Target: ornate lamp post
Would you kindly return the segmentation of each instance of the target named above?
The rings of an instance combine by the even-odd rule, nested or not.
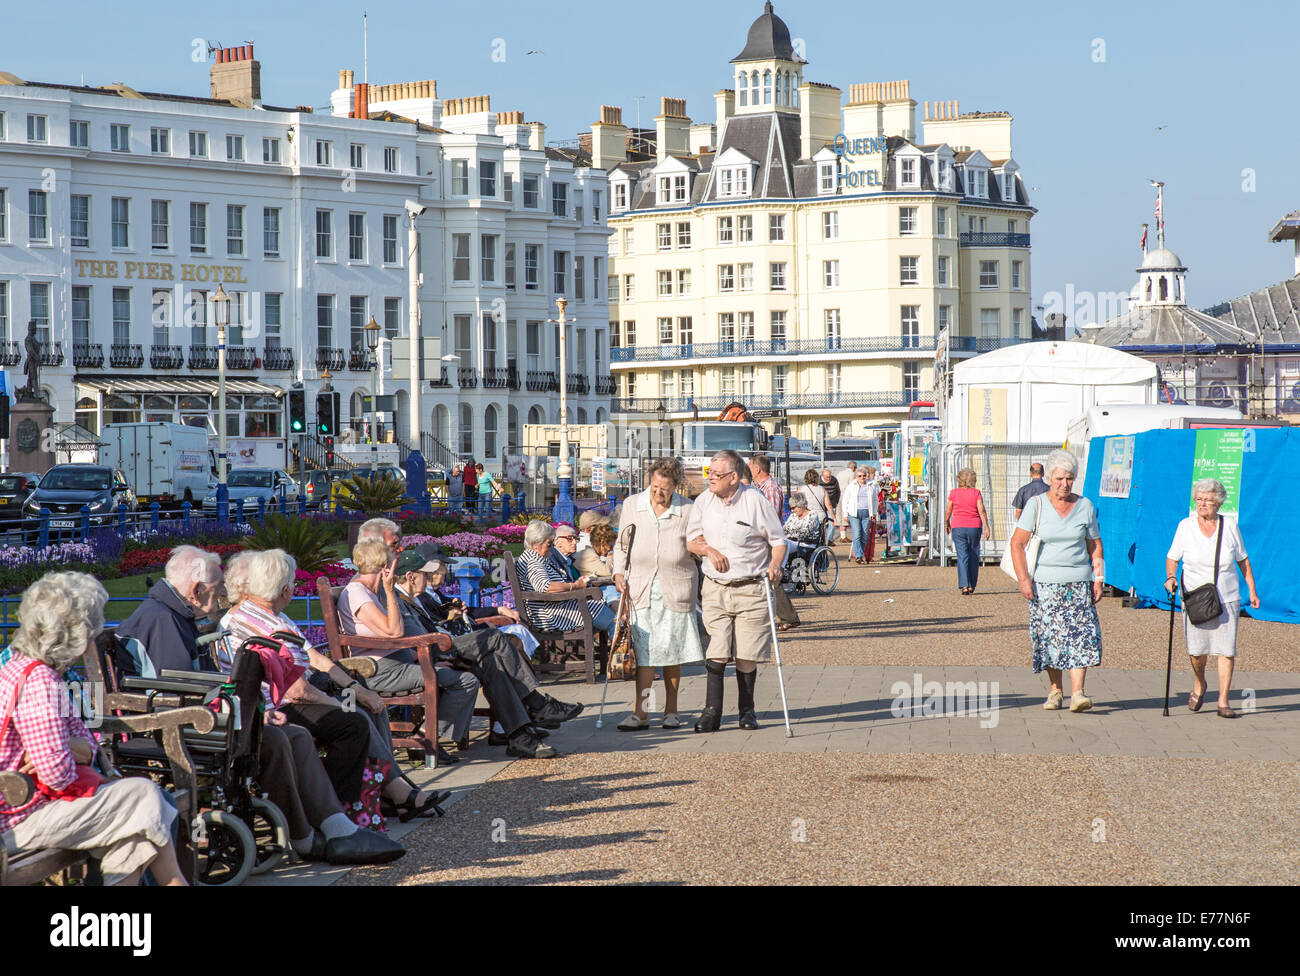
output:
[[[567,414],[567,375],[566,336],[567,326],[565,315],[567,300],[561,297],[556,299],[559,317],[558,322],[559,344],[561,436],[559,465],[557,472],[558,488],[556,501],[552,515],[554,521],[573,524],[575,507],[572,495],[572,469],[570,461]]]
[[[378,470],[377,456],[377,377],[378,371],[377,348],[381,328],[372,315],[368,323],[364,326],[365,340],[371,359],[371,404],[370,419],[371,469],[373,473]]]
[[[220,284],[213,298],[218,340],[218,482],[216,491],[218,520],[223,522],[228,519],[229,505],[227,477],[228,473],[226,394],[226,329],[228,321],[230,299]]]

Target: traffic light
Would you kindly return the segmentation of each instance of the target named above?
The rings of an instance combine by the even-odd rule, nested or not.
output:
[[[324,440],[326,451],[326,468],[333,468],[336,463],[334,448],[334,440],[333,436],[327,436]]]
[[[289,390],[289,433],[294,435],[306,433],[306,426],[305,391],[300,388]]]
[[[336,431],[335,400],[333,392],[322,392],[317,394],[316,400],[317,434],[322,437],[332,437]]]

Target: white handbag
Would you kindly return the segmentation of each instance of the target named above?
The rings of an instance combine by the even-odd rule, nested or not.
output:
[[[1036,498],[1039,502],[1034,531],[1030,536],[1025,547],[1025,553],[1028,575],[1032,581],[1042,543],[1039,533],[1040,528],[1044,493],[1040,493]],[[1013,580],[1019,582],[1013,561],[1010,539],[1008,539],[1000,563],[1000,569]]]

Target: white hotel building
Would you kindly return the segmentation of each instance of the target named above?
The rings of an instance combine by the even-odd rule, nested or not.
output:
[[[907,81],[854,85],[843,107],[840,89],[804,80],[805,62],[796,54],[789,31],[767,3],[730,68],[735,87],[716,93],[716,120],[693,124],[681,99],[663,98],[653,133],[628,130],[618,108],[605,107],[591,134],[592,165],[608,169],[612,204],[609,272],[611,353],[617,388],[616,413],[707,418],[735,400],[751,408],[788,408],[793,435],[812,439],[822,423],[830,436],[862,433],[864,426],[903,418],[911,400],[931,397],[937,363],[1031,338],[1029,224],[1034,213],[1011,150],[1011,116],[1004,112],[959,113],[955,102],[927,103],[923,138]]]
[[[235,463],[282,463],[286,449],[286,392],[297,382],[305,388],[309,431],[326,369],[341,396],[342,428],[360,429],[372,369],[362,330],[372,315],[383,329],[381,393],[396,395],[395,435],[409,445],[409,309],[406,201],[418,202],[422,382],[419,432],[428,461],[445,461],[452,452],[497,462],[520,441],[520,424],[558,420],[558,351],[555,296],[568,296],[570,415],[577,422],[608,419],[605,172],[576,165],[573,156],[544,146],[545,127],[514,113],[493,114],[487,96],[441,101],[434,81],[366,88],[341,71],[330,114],[262,104],[259,67],[250,46],[218,51],[209,98],[137,92],[123,85],[96,87],[30,82],[0,72],[0,355],[13,387],[21,385],[21,340],[33,319],[45,348],[41,381],[60,428],[75,423],[93,434],[112,421],[169,420],[215,429],[217,365],[214,295],[219,285],[229,297],[228,428]]]

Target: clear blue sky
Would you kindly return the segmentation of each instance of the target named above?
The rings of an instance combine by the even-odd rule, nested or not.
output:
[[[1014,150],[1034,203],[1032,275],[1036,305],[1048,291],[1126,292],[1135,280],[1141,222],[1153,222],[1151,177],[1165,180],[1168,244],[1189,265],[1189,301],[1200,308],[1288,277],[1293,267],[1289,244],[1269,244],[1265,233],[1282,214],[1300,207],[1300,128],[1295,123],[1295,42],[1300,33],[1300,5],[1290,2],[1183,3],[1171,5],[1132,0],[1063,5],[861,4],[785,1],[775,4],[810,60],[804,79],[837,85],[908,78],[916,101],[958,98],[962,110],[1008,110],[1014,115]],[[654,117],[661,95],[684,97],[693,119],[713,119],[713,92],[730,84],[729,60],[743,48],[747,27],[763,8],[760,0],[661,0],[651,5],[546,3],[505,0],[475,4],[400,0],[369,4],[369,78],[375,83],[436,77],[442,98],[489,93],[495,110],[519,109],[548,125],[549,139],[570,139],[596,119],[600,103],[622,105],[627,122]],[[255,40],[266,101],[326,107],[340,67],[362,68],[361,3],[211,0],[192,11],[164,2],[97,3],[12,4],[0,53],[0,68],[32,80],[102,84],[119,81],[147,90],[207,95],[207,66],[190,60],[194,37],[231,45]],[[1254,169],[1255,192],[1242,192],[1244,169]],[[492,60],[496,37],[506,40],[505,61]],[[1093,61],[1096,38],[1105,41],[1105,61]]]

